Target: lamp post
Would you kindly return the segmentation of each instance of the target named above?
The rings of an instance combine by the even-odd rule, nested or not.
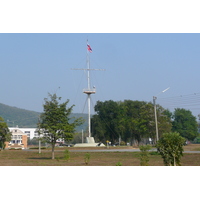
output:
[[[155,119],[156,133],[156,143],[159,139],[158,130],[158,128],[157,113],[156,102],[157,97],[156,96],[158,96],[160,94],[165,92],[169,89],[171,88],[169,87],[167,88],[160,93],[158,93],[155,97],[154,95],[153,97],[154,111],[155,115]]]

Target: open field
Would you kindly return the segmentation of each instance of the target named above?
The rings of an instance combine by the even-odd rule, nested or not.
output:
[[[60,150],[55,152],[55,160],[51,159],[51,150],[42,150],[42,153],[40,154],[36,151],[12,150],[5,150],[0,152],[0,166],[86,166],[84,159],[86,152],[70,152],[70,157],[69,161],[64,159],[64,150],[68,148],[56,148]],[[122,152],[116,151],[118,152],[90,152],[90,160],[88,166],[116,166],[116,164],[120,162],[124,166],[140,166],[139,152]],[[200,154],[196,153],[184,153],[184,156],[182,158],[182,166],[200,166]],[[163,161],[160,155],[154,155],[153,152],[150,156],[149,166],[163,166]],[[184,147],[185,151],[196,151],[200,150],[200,145],[191,144]],[[72,147],[67,149],[71,150],[76,149]],[[75,148],[78,149],[80,148]]]

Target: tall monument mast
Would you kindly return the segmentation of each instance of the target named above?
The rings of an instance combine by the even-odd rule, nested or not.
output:
[[[92,53],[92,49],[88,42],[88,39],[87,41],[87,68],[85,69],[83,68],[79,69],[72,69],[75,70],[82,70],[87,71],[87,85],[88,85],[86,89],[83,89],[83,93],[87,94],[88,110],[88,136],[91,137],[91,105],[90,107],[91,101],[91,94],[95,94],[96,93],[96,89],[95,87],[91,88],[90,81],[90,71],[92,70],[105,71],[105,69],[91,69],[90,66],[90,58],[89,54]]]

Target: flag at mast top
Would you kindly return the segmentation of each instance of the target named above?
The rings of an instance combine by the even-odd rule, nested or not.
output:
[[[92,53],[92,49],[89,44],[87,40],[87,50],[91,53]]]

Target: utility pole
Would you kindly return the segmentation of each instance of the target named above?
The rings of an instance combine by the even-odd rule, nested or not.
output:
[[[158,129],[157,116],[156,102],[157,97],[153,96],[154,112],[155,114],[155,118],[156,132],[156,142],[158,142],[159,138],[158,133]]]
[[[38,131],[39,139],[39,155],[41,152],[41,146],[40,133],[41,135],[40,130],[41,130],[40,127],[40,116],[38,120],[39,127]]]
[[[158,131],[158,127],[157,114],[156,101],[157,97],[156,96],[158,96],[160,94],[165,92],[169,89],[171,88],[169,87],[167,88],[155,96],[154,96],[153,95],[153,100],[154,108],[155,118],[156,132],[156,142],[158,142],[159,138]]]
[[[83,128],[82,130],[82,144],[83,142]]]

